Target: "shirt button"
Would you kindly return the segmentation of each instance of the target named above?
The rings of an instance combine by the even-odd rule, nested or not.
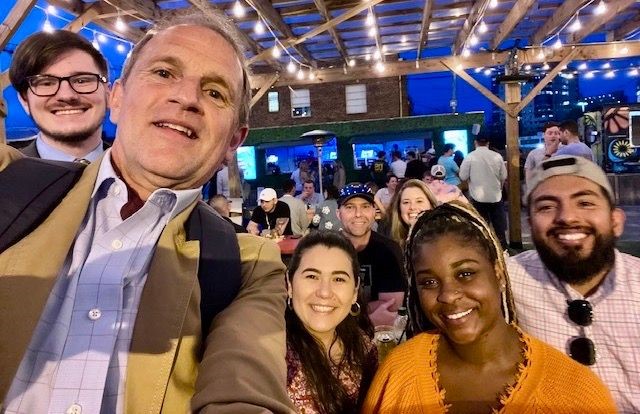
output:
[[[113,191],[114,195],[119,195],[121,191],[120,187],[117,185],[115,185]]]
[[[122,240],[116,239],[111,242],[111,246],[113,250],[118,250],[122,248],[123,244]]]
[[[90,310],[89,309],[88,315],[89,319],[93,321],[98,320],[101,316],[101,310],[99,309],[95,308]]]
[[[66,414],[81,414],[82,412],[82,406],[76,403],[74,404],[73,404],[67,409]]]

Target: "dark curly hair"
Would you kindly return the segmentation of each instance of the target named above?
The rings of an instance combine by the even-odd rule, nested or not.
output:
[[[443,236],[452,234],[462,239],[466,245],[473,244],[483,250],[489,259],[496,266],[498,273],[496,277],[504,279],[507,298],[507,309],[502,310],[508,316],[508,322],[516,322],[515,306],[501,246],[494,232],[475,209],[471,205],[453,200],[421,214],[411,230],[405,251],[405,265],[409,280],[408,308],[412,335],[435,329],[433,323],[425,316],[420,304],[418,292],[416,285],[414,263],[419,246],[425,243],[431,242]],[[465,248],[462,244],[459,248]]]
[[[332,367],[335,363],[326,356],[331,352],[309,332],[291,307],[287,306],[285,314],[287,333],[287,347],[295,352],[299,358],[303,372],[306,377],[316,404],[322,414],[354,413],[359,411],[359,407],[354,406],[342,384],[332,373]],[[369,365],[367,361],[367,348],[362,332],[372,339],[374,331],[366,311],[366,305],[359,299],[363,311],[357,316],[348,315],[336,328],[336,335],[332,346],[341,341],[343,348],[343,356],[338,365],[348,367],[361,373],[360,394],[360,403],[366,392],[375,372],[366,372]],[[349,256],[357,286],[360,282],[360,271],[356,252],[351,242],[339,233],[332,231],[318,231],[309,234],[301,239],[292,256],[288,270],[288,283],[291,284],[293,276],[297,270],[306,251],[316,246],[341,249]]]

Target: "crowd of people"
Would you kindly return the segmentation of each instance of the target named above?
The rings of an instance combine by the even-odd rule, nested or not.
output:
[[[526,204],[535,249],[508,256],[501,188],[507,176],[501,155],[489,149],[486,136],[477,135],[474,151],[456,163],[455,148],[447,143],[443,155],[394,153],[388,165],[383,152],[372,165],[371,180],[381,188],[374,193],[369,184],[347,183],[342,173],[319,195],[304,163],[285,184],[282,197],[272,188],[263,189],[246,228],[230,222],[229,200],[223,192],[204,204],[200,191],[247,137],[251,88],[238,30],[221,14],[173,16],[148,32],[132,50],[119,79],[109,86],[104,58],[86,39],[67,31],[33,34],[16,49],[9,74],[23,104],[40,130],[32,145],[22,151],[0,145],[0,351],[0,411],[7,413],[332,413],[523,412],[576,413],[640,413],[640,365],[636,348],[640,340],[640,259],[615,249],[626,222],[606,175],[581,146],[573,123],[545,126],[545,146],[527,161]],[[394,325],[403,307],[410,313],[404,341],[380,362],[374,327]],[[260,235],[300,237],[286,267],[276,243]],[[107,107],[118,131],[111,147],[101,141],[101,122]],[[466,197],[459,185],[467,182]]]

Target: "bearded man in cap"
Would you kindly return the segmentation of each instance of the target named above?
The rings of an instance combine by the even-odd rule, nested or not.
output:
[[[611,391],[619,410],[624,413],[640,412],[640,360],[637,356],[637,348],[640,341],[640,259],[618,251],[614,245],[624,230],[625,213],[615,206],[614,193],[605,174],[600,167],[583,157],[557,156],[544,161],[533,172],[526,197],[532,236],[536,250],[525,252],[509,259],[508,265],[520,326],[526,331],[566,353],[576,360],[591,367]]]

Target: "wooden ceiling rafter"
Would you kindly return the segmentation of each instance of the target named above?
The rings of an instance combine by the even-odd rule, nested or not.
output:
[[[422,14],[420,30],[417,49],[416,60],[419,60],[420,58],[423,46],[427,45],[429,35],[429,31],[432,19],[432,9],[434,0],[425,0],[425,5],[423,9],[423,14]]]
[[[265,19],[267,24],[272,28],[278,31],[288,40],[296,37],[289,26],[284,21],[278,12],[268,0],[245,0]],[[297,44],[291,46],[306,63],[311,66],[316,66],[315,61],[303,44]]]
[[[338,51],[344,60],[348,65],[349,57],[346,47],[342,39],[334,26],[328,29],[328,30]],[[331,15],[328,9],[324,0],[313,0],[315,5],[325,22],[331,21]]]
[[[18,0],[0,26],[0,50],[4,49],[4,48],[20,26],[23,21],[35,5],[36,0]]]
[[[485,12],[487,9],[491,0],[477,0],[474,4],[457,37],[454,43],[453,50],[453,55],[459,55],[463,50],[470,36],[474,35],[474,32],[477,25],[483,17]]]
[[[371,6],[381,2],[384,0],[368,0],[361,3],[353,8],[308,32],[301,36],[295,39],[289,39],[282,42],[283,47],[287,48],[297,44],[302,43],[311,38],[327,30],[331,27],[334,27],[367,9]],[[266,55],[271,53],[273,48],[270,48],[249,59],[249,64],[264,59]]]
[[[500,25],[490,43],[490,49],[497,49],[502,42],[510,35],[513,30],[528,13],[531,8],[536,2],[536,0],[516,0],[515,4],[512,7],[507,16]]]
[[[624,40],[628,37],[640,32],[640,10],[633,19],[631,19],[614,31],[614,40]]]
[[[551,18],[546,21],[543,25],[533,36],[530,40],[532,45],[540,45],[552,34],[560,28],[580,10],[589,0],[566,0],[557,9]]]
[[[568,36],[568,43],[578,43],[604,25],[632,5],[636,3],[636,0],[612,0],[607,3],[607,10],[602,14],[593,16],[586,22],[582,24],[582,28],[578,31]]]

